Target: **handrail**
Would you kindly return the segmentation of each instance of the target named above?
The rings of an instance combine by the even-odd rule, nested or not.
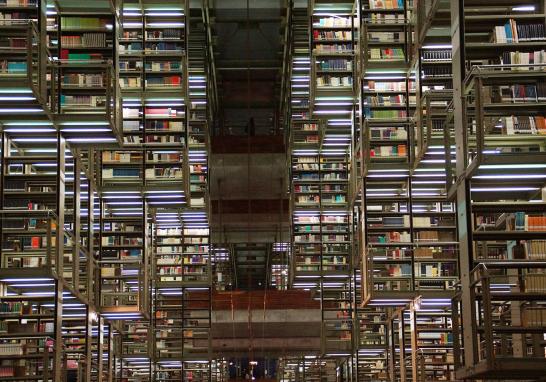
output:
[[[56,213],[52,210],[0,210],[0,215],[15,215],[15,217],[20,217],[20,215],[42,216],[52,217],[57,218],[57,217]]]

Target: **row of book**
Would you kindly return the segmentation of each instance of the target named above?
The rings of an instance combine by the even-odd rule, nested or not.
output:
[[[171,135],[146,135],[145,139],[145,143],[148,144],[158,144],[179,145],[183,145],[185,144],[185,140],[183,137]]]
[[[316,44],[315,46],[314,53],[318,55],[325,54],[323,55],[334,54],[353,54],[353,46],[350,44]]]
[[[300,124],[296,125],[293,127],[295,131],[300,131],[298,130],[305,131],[318,131],[319,125],[315,123],[303,123],[305,124]]]
[[[27,38],[12,37],[1,40],[0,41],[0,47],[5,48],[26,48],[27,46]]]
[[[546,135],[546,124],[545,117],[543,116],[527,117],[529,116],[510,116],[508,117],[501,117],[500,123],[502,134],[507,135],[525,134],[536,135]]]
[[[101,242],[103,246],[118,246],[122,245],[133,246],[139,246],[143,244],[142,239],[137,238],[133,237],[113,236],[109,236],[108,233],[104,233],[102,237]]]
[[[348,179],[348,175],[346,173],[342,173],[336,172],[334,173],[323,173],[321,179],[321,180],[326,181],[335,181],[346,180]]]
[[[68,50],[70,49],[61,49],[60,59],[64,60],[85,61],[100,61],[104,59],[104,57],[102,53],[73,53]]]
[[[407,130],[403,127],[385,127],[377,128],[375,127],[370,129],[370,139],[375,140],[405,140],[408,138],[408,134]]]
[[[324,184],[326,185],[322,185],[321,190],[323,192],[344,192],[346,191],[346,187],[345,185],[335,184]]]
[[[150,163],[166,163],[164,162],[173,163],[181,163],[182,161],[182,154],[180,153],[169,153],[153,152],[149,152],[147,155],[147,161]]]
[[[319,143],[320,139],[319,135],[307,135],[307,136],[295,139],[294,142],[294,143],[299,144],[315,144]]]
[[[514,215],[514,229],[518,231],[546,231],[546,216],[542,215],[537,216],[533,215],[529,215],[523,212],[516,212]]]
[[[103,74],[83,73],[67,73],[62,76],[62,85],[68,85],[82,87],[104,87],[104,78]]]
[[[516,84],[508,86],[499,86],[500,98],[500,102],[507,102],[513,103],[522,102],[531,102],[546,101],[546,82],[541,81],[533,84]],[[498,101],[494,95],[493,98],[493,102]]]
[[[36,7],[37,5],[37,0],[0,0],[0,7],[4,6],[5,7]]]
[[[372,81],[370,80],[365,83],[364,88],[365,90],[381,92],[382,91],[395,91],[406,92],[407,88],[406,85],[406,81],[397,79],[390,81]],[[409,85],[409,89],[412,93],[416,89],[414,81],[410,81]]]
[[[511,18],[507,23],[502,26],[495,26],[492,38],[494,43],[515,43],[529,41],[543,41],[546,39],[545,34],[544,23],[522,24]]]
[[[313,36],[314,40],[320,41],[321,40],[332,40],[351,41],[352,39],[352,33],[353,32],[344,30],[345,31],[332,31],[318,30],[314,30],[313,32]]]
[[[111,249],[107,248],[103,248],[103,259],[107,260],[110,259],[114,260],[119,258],[126,259],[130,259],[137,260],[141,255],[141,249]]]
[[[427,243],[432,242],[432,243],[441,242],[443,243],[452,242],[455,240],[455,232],[447,230],[443,231],[439,231],[435,230],[431,231],[422,230],[418,230],[415,234],[415,242],[423,242]],[[425,227],[419,227],[422,228],[427,228]]]
[[[140,178],[141,174],[139,168],[103,168],[102,173],[102,179],[127,178]]]
[[[27,65],[26,62],[19,61],[5,60],[0,60],[0,73],[15,74],[26,73],[27,69]]]
[[[105,162],[128,163],[141,163],[143,158],[142,154],[139,152],[134,152],[112,151],[102,151],[102,161]]]
[[[103,232],[110,232],[108,231],[115,232],[142,232],[142,224],[135,223],[121,222],[109,222],[107,217],[103,217]]]
[[[151,87],[180,87],[182,84],[182,77],[178,75],[171,75],[169,76],[147,77],[145,81],[145,85]]]
[[[529,65],[546,64],[546,50],[539,50],[541,51],[523,52],[518,51],[504,52],[501,56],[500,60],[502,65],[521,65],[521,66],[509,69],[513,70],[518,70],[522,71],[533,70],[544,70],[544,67],[529,67],[524,65]]]
[[[162,28],[164,29],[160,29],[146,32],[146,38],[149,39],[180,39],[184,36],[181,29],[171,28]]]
[[[318,171],[319,169],[319,164],[317,163],[299,163],[292,168],[297,171],[314,171],[314,170]]]
[[[160,178],[165,179],[182,179],[183,173],[181,168],[166,167],[162,167],[158,168],[149,168],[145,170],[145,175],[147,179],[156,179]]]
[[[370,96],[366,96],[365,101],[365,105],[372,106],[372,107],[377,106],[405,106],[406,101],[406,97],[402,93],[397,95],[384,95]]]
[[[145,108],[144,112],[147,117],[180,117],[184,115],[184,110],[175,108],[168,107],[166,108]]]
[[[32,306],[24,302],[1,302],[0,305],[0,315],[5,314],[11,314],[15,313],[20,314],[30,314],[32,311]]]
[[[369,59],[374,60],[404,60],[405,56],[404,49],[400,48],[371,48],[369,51]]]
[[[371,9],[383,9],[387,10],[388,9],[404,9],[404,4],[405,0],[369,0],[368,2],[370,10]]]
[[[415,264],[414,269],[414,277],[455,277],[457,274],[457,270],[456,266],[452,261],[447,263],[421,264]],[[375,269],[379,271],[379,277],[412,277],[412,266],[409,264],[398,264],[396,265],[385,265],[383,269]]]
[[[317,23],[316,21],[313,26],[324,27],[350,27],[352,26],[352,22],[351,18],[347,17],[326,17],[324,18],[320,18]]]
[[[182,235],[182,231],[180,228],[174,227],[176,228],[158,228],[156,232],[156,237],[167,236],[169,236]]]
[[[12,25],[9,20],[13,20],[13,24],[14,24],[22,20],[26,20],[30,19],[34,17],[34,11],[33,9],[29,9],[22,12],[19,11],[15,12],[4,12],[0,13],[0,25]]]
[[[126,43],[118,45],[118,51],[120,54],[127,53],[135,52],[136,53],[140,53],[143,49],[143,44],[139,42],[133,42],[126,44]]]
[[[297,156],[295,160],[296,163],[315,163],[319,162],[319,161],[318,157],[314,156]]]
[[[120,77],[119,80],[119,84],[122,89],[130,89],[141,88],[142,84],[140,75],[136,77]]]
[[[156,61],[154,62],[146,62],[145,65],[145,70],[155,72],[170,71],[181,70],[181,62],[179,61]]]
[[[365,16],[365,22],[372,24],[403,24],[406,20],[405,15],[401,14],[377,13],[372,13]]]
[[[156,245],[166,245],[179,244],[179,245],[183,243],[182,240],[181,233],[180,235],[171,237],[158,237],[156,240]]]
[[[424,78],[429,77],[435,78],[440,77],[451,77],[452,75],[452,68],[451,63],[446,63],[446,65],[424,66],[421,70],[422,75]]]
[[[404,216],[380,217],[368,217],[367,222],[368,227],[383,227],[388,228],[392,227],[397,228],[409,228],[410,224],[410,215],[402,215]]]
[[[400,232],[396,231],[391,231],[387,233],[369,235],[368,239],[371,244],[375,243],[379,244],[392,243],[411,243],[411,235],[409,232],[405,231]]]
[[[61,19],[61,29],[86,29],[97,28],[97,29],[108,28],[106,27],[113,22],[109,19],[96,17],[72,17],[62,16]]]
[[[417,217],[413,216],[413,226],[421,228],[424,227],[436,227],[455,226],[454,217],[440,217],[436,216],[428,217]]]
[[[320,169],[323,170],[347,170],[347,164],[345,163],[334,163],[330,162],[328,163],[321,163],[320,165]]]
[[[319,60],[317,63],[317,69],[324,71],[334,71],[338,70],[343,71],[352,71],[353,67],[353,63],[351,60],[343,59],[329,59],[327,60]]]
[[[523,322],[523,326],[528,327],[546,327],[546,309],[539,307],[528,307],[523,310],[523,315],[522,320]]]
[[[173,275],[196,274],[205,274],[206,272],[205,267],[192,267],[172,266],[158,266],[159,275]],[[167,281],[166,279],[161,281]]]
[[[61,106],[70,107],[89,107],[93,108],[98,107],[106,107],[106,97],[104,96],[77,95],[67,95],[61,94],[60,98]]]
[[[145,51],[161,51],[174,52],[172,51],[180,52],[184,50],[184,46],[182,44],[173,42],[159,42],[155,43],[150,43],[146,44]]]
[[[322,203],[335,204],[342,204],[347,202],[346,196],[342,194],[336,194],[334,195],[322,196]]]
[[[93,33],[87,32],[80,35],[61,35],[61,47],[64,48],[103,48],[108,46],[108,43],[106,33]]]
[[[46,265],[46,260],[45,256],[19,257],[14,256],[9,258],[8,268],[37,268],[42,267]],[[37,237],[33,237],[30,242],[30,246],[25,246],[25,248],[34,250],[39,249],[44,249],[48,246],[43,244],[45,243]]]
[[[317,86],[322,87],[348,87],[352,86],[353,82],[353,76],[342,76],[324,75],[320,75],[322,76],[317,76],[316,81]]]
[[[388,119],[404,119],[408,116],[406,110],[377,110],[367,107],[364,109],[364,113],[367,118]]]
[[[436,262],[433,264],[424,264],[422,263],[416,264],[414,269],[416,277],[454,277],[458,275],[456,263],[452,262]]]
[[[532,293],[542,293],[546,292],[546,274],[542,273],[528,273],[523,275],[523,280],[525,292]]]
[[[295,199],[295,203],[298,205],[304,205],[311,204],[315,205],[319,204],[321,200],[319,195],[297,195]]]
[[[123,30],[122,34],[120,38],[122,40],[124,39],[129,40],[138,40],[142,39],[142,33],[139,31],[137,31]]]
[[[426,62],[427,61],[435,62],[442,61],[451,61],[452,57],[452,53],[451,49],[440,50],[434,49],[424,49],[422,50],[421,51],[421,59]]]
[[[405,34],[401,32],[369,32],[367,36],[368,36],[368,41],[371,42],[385,42],[389,43],[393,42],[395,43],[404,42],[405,40]]]

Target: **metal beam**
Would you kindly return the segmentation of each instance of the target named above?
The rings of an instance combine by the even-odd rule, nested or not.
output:
[[[459,254],[462,302],[462,324],[465,329],[463,334],[464,348],[464,362],[467,367],[475,364],[478,355],[474,353],[476,338],[472,337],[473,331],[470,326],[476,320],[473,315],[474,305],[471,294],[471,285],[470,272],[473,266],[472,251],[470,196],[469,185],[466,175],[467,160],[466,139],[467,133],[466,128],[465,103],[463,84],[465,76],[464,31],[464,0],[451,0],[452,67],[453,73],[453,107],[456,150],[456,174],[457,179],[456,190],[457,218],[457,227],[459,242]]]

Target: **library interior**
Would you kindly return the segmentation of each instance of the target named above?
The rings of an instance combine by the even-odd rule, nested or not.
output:
[[[0,382],[224,382],[250,380],[265,382],[331,382],[546,381],[546,0],[0,0]]]

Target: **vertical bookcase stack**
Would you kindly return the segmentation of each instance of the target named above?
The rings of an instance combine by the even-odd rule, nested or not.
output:
[[[415,79],[409,70],[412,54],[411,43],[410,4],[405,1],[372,1],[361,1],[359,26],[360,30],[360,127],[354,131],[361,151],[359,171],[363,180],[362,207],[362,232],[359,237],[362,242],[361,277],[361,289],[358,313],[359,324],[359,339],[356,350],[358,374],[384,380],[393,378],[394,367],[392,314],[397,307],[410,301],[413,294],[412,240],[411,225],[412,221],[410,169],[411,157],[410,143],[412,131],[411,114],[415,88]]]
[[[459,207],[459,232],[468,234],[468,240],[460,254],[461,288],[454,302],[455,377],[460,378],[537,378],[546,371],[546,362],[542,345],[545,322],[543,313],[546,302],[544,248],[544,227],[546,195],[544,191],[545,136],[544,113],[545,18],[546,4],[542,1],[498,2],[466,1],[452,4],[452,20],[458,19],[459,23],[453,22],[453,79],[462,85],[454,89],[454,102],[453,115],[457,161],[455,166],[447,166],[448,183]]]
[[[211,115],[207,106],[209,81],[196,74],[194,87],[188,91],[186,1],[123,1],[123,6],[107,2],[82,3],[66,1],[0,0],[0,93],[11,97],[0,97],[1,156],[0,195],[2,250],[0,261],[0,337],[2,378],[28,378],[52,381],[69,379],[76,375],[83,380],[151,380],[167,369],[182,378],[205,379],[209,378],[210,280],[207,181],[207,129],[194,128],[188,136],[187,96],[192,94],[192,118],[205,127]],[[173,291],[158,284],[172,272],[169,261],[182,272],[184,280],[175,279],[180,305],[180,344],[187,344],[174,361],[154,362],[155,337],[152,306],[162,299],[170,304]],[[190,162],[194,179],[194,209],[188,210]],[[183,358],[193,362],[185,372]],[[188,146],[195,152],[188,157]],[[206,360],[206,369],[199,362]]]
[[[353,83],[355,63],[355,4],[350,2],[309,1],[307,10],[296,7],[292,8],[292,34],[290,102],[291,106],[291,124],[289,138],[289,158],[291,178],[292,251],[291,284],[296,288],[315,290],[321,302],[322,325],[321,344],[321,354],[324,358],[315,362],[337,364],[351,356],[353,347],[353,298],[352,259],[352,216],[349,204],[349,182],[351,147],[351,133],[355,117],[355,88]]]

